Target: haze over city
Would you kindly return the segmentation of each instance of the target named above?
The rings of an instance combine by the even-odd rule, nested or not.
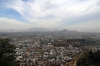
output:
[[[87,32],[100,32],[100,0],[0,0],[0,32],[4,30],[14,29],[15,30],[29,29],[34,28],[41,28],[53,30],[65,29],[72,30]]]
[[[0,66],[100,66],[100,0],[0,0]]]

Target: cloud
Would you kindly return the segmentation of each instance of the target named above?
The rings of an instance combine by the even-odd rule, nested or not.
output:
[[[1,18],[0,19],[0,29],[27,29],[31,27],[33,26],[30,24],[24,23],[14,19],[11,19],[3,17]]]
[[[82,25],[83,26],[81,23],[81,22],[85,24],[86,23],[88,24],[95,23],[95,20],[99,18],[100,18],[100,0],[17,0],[11,1],[13,0],[9,0],[5,3],[6,7],[5,5],[6,8],[16,10],[19,14],[23,15],[21,16],[23,17],[34,26],[37,27],[52,28],[66,28],[64,27],[69,28],[65,26],[70,26],[71,29],[75,28],[72,26],[80,25],[80,26]],[[84,24],[84,28],[83,28],[81,29],[85,29],[86,26]],[[90,26],[90,28],[94,28],[94,26]]]
[[[33,23],[34,21],[34,27],[38,27],[51,28],[55,28],[61,26],[60,24],[61,20],[59,19],[55,19],[51,18],[53,19],[41,19],[43,20],[39,19],[32,19],[29,21]]]
[[[70,16],[80,16],[86,14],[95,12],[95,10],[97,11],[99,7],[98,8],[97,4],[99,1],[100,0],[96,0],[94,1],[95,0],[90,1],[92,0],[83,1],[85,2],[80,2],[80,0],[73,0],[75,1],[71,0],[47,0],[49,1],[45,0],[36,0],[32,1],[34,0],[30,0],[26,2],[25,2],[22,0],[14,0],[16,1],[8,0],[10,1],[5,4],[7,4],[7,8],[9,8],[13,9],[17,11],[23,16],[29,19],[31,18],[35,19],[33,18],[37,19],[40,18],[44,18],[49,15],[52,15],[58,18],[62,18],[62,19],[66,18]]]
[[[92,32],[100,32],[100,19],[96,19],[94,20],[90,20],[86,22],[82,22],[74,25],[70,25],[64,28],[67,28],[71,30],[75,30],[75,29],[79,31]],[[73,28],[72,29],[72,27],[73,27]]]

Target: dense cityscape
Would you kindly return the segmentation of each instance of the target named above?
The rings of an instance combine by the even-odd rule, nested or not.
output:
[[[15,49],[17,57],[16,60],[17,63],[20,63],[20,66],[66,66],[68,62],[72,60],[74,56],[85,51],[90,51],[90,50],[94,52],[98,50],[100,50],[100,45],[99,47],[100,41],[100,34],[98,33],[99,34],[91,33],[86,33],[73,31],[63,30],[61,31],[45,32],[21,32],[9,33],[11,32],[7,33],[0,33],[0,38],[8,38],[12,41],[10,43],[15,45],[16,47],[16,51]]]
[[[0,0],[0,66],[100,66],[100,0]]]

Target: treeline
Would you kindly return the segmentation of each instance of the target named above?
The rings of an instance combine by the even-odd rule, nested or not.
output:
[[[77,66],[100,66],[100,50],[99,50],[95,52],[89,51],[90,52],[86,52],[84,53],[81,58],[79,58],[77,62]]]
[[[10,45],[10,40],[8,39],[1,39],[0,37],[0,66],[19,66],[19,63],[16,63],[16,58],[17,56],[15,55],[16,51],[15,53],[15,47],[16,49],[15,45],[11,44]]]
[[[79,42],[84,44],[95,43],[97,43],[95,41],[84,39],[69,39],[66,41],[71,43],[72,42]]]

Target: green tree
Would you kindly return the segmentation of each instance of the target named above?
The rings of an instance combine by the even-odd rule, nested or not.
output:
[[[15,61],[16,57],[15,52],[15,45],[10,44],[10,40],[8,39],[0,39],[0,66],[16,66]]]
[[[78,59],[77,64],[77,66],[100,66],[100,50],[99,50],[95,52],[92,51],[86,52],[82,55],[82,57]]]

